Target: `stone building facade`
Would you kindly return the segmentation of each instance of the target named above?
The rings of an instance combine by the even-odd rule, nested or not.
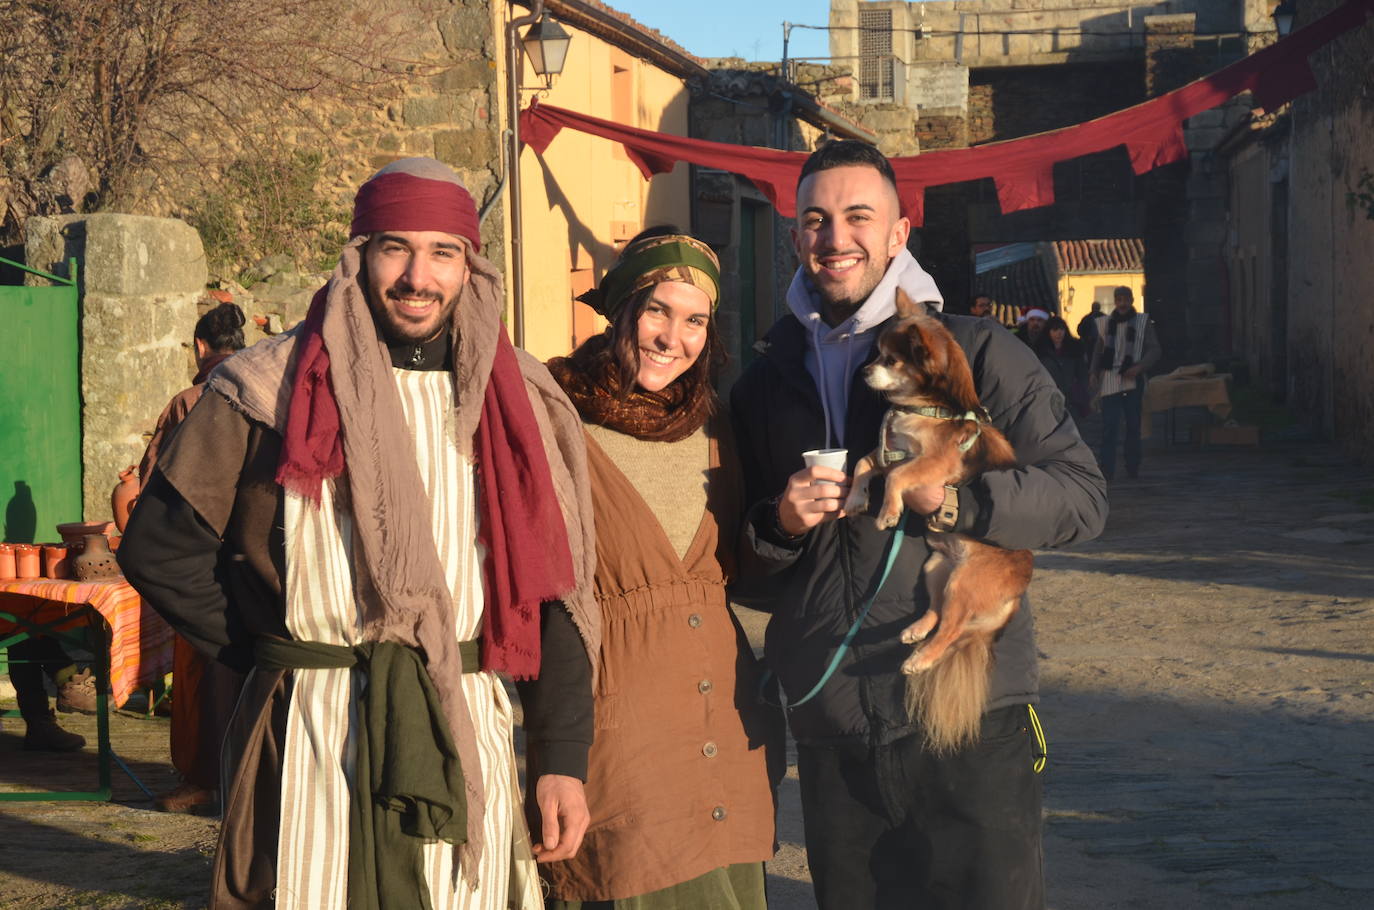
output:
[[[1374,26],[1367,24],[1310,57],[1319,87],[1277,113],[1256,117],[1235,128],[1222,146],[1220,169],[1227,182],[1225,204],[1230,219],[1223,247],[1230,291],[1229,339],[1255,379],[1324,437],[1335,440],[1353,456],[1370,463],[1374,444],[1374,261],[1374,117]],[[1298,27],[1333,10],[1340,0],[1310,0],[1299,5]]]

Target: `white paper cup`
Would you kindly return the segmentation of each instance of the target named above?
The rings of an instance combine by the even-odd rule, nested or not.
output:
[[[805,465],[809,467],[819,465],[842,471],[846,469],[847,453],[847,448],[835,448],[831,449],[819,449],[802,452]]]

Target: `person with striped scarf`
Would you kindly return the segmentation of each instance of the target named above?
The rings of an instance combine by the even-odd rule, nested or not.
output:
[[[1138,476],[1142,459],[1141,430],[1142,399],[1148,371],[1159,358],[1161,350],[1153,325],[1148,316],[1134,310],[1132,289],[1124,285],[1114,290],[1114,308],[1112,314],[1097,317],[1093,362],[1093,384],[1100,403],[1103,419],[1103,430],[1099,455],[1099,465],[1104,478],[1110,481],[1114,476],[1120,423],[1125,423],[1124,460],[1128,476],[1133,479]]]

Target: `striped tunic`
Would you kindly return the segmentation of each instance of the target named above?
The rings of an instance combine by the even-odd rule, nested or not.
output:
[[[347,907],[347,880],[349,784],[354,767],[361,674],[348,669],[296,670],[286,732],[277,864],[277,907],[307,909]],[[486,843],[475,876],[457,874],[454,847],[439,842],[425,845],[428,878],[434,910],[504,910],[508,907],[540,908],[542,902],[520,804],[512,742],[512,708],[499,679],[490,672],[463,674],[462,687],[474,724],[487,804],[484,820]],[[394,370],[407,426],[414,437],[419,471],[431,504],[435,540],[453,597],[455,637],[463,641],[478,637],[483,612],[482,551],[477,539],[477,490],[473,468],[452,445],[454,398],[451,372]],[[287,626],[296,639],[347,645],[359,643],[362,615],[354,594],[351,516],[326,494],[318,510],[288,491],[285,503]]]
[[[1097,317],[1098,346],[1104,345],[1109,336],[1113,339],[1113,363],[1102,373],[1099,395],[1103,397],[1133,390],[1138,386],[1138,379],[1121,376],[1121,372],[1128,354],[1132,359],[1131,363],[1136,364],[1142,361],[1149,315],[1142,313],[1134,315],[1130,320],[1118,322],[1115,328],[1115,334],[1111,336],[1112,328],[1111,317],[1107,315]]]

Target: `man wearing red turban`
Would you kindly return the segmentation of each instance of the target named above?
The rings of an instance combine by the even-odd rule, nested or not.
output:
[[[414,157],[384,167],[357,192],[350,241],[301,325],[224,361],[159,461],[126,532],[118,555],[129,581],[190,642],[224,663],[252,671],[226,742],[230,773],[211,904],[216,907],[405,907],[492,908],[543,906],[532,862],[566,859],[578,849],[588,818],[582,787],[592,733],[591,692],[601,627],[590,589],[595,559],[583,440],[577,414],[540,363],[512,347],[501,323],[503,298],[499,273],[481,254],[476,206],[457,175],[439,161]],[[498,671],[518,681],[527,737],[541,745],[529,836],[517,787],[510,707]]]

